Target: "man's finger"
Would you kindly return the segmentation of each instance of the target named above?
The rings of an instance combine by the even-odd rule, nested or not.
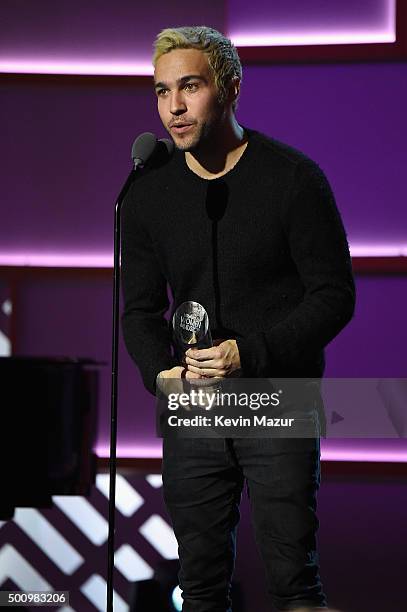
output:
[[[203,360],[199,361],[195,359],[186,356],[185,361],[188,366],[193,366],[193,367],[202,369],[203,368],[207,368],[211,369],[216,368],[220,368],[223,366],[223,362],[220,360]]]
[[[226,372],[226,370],[218,368],[206,368],[198,367],[200,368],[190,365],[188,365],[188,370],[195,373],[198,373],[205,376],[214,377],[218,376],[221,377],[225,376]]]
[[[217,347],[210,347],[212,348],[200,349],[188,349],[185,354],[187,356],[198,361],[205,360],[211,360],[219,358],[220,352]]]

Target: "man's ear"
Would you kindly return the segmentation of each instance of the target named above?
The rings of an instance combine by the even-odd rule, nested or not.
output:
[[[229,102],[232,103],[238,98],[240,91],[240,78],[236,76],[231,79],[231,81],[229,87]]]

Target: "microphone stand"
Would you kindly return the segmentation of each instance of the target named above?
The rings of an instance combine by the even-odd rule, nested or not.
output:
[[[114,558],[115,512],[116,476],[116,451],[117,429],[117,399],[118,377],[118,348],[119,326],[120,280],[120,254],[121,232],[120,219],[121,221],[121,207],[125,196],[135,177],[137,166],[135,162],[135,166],[131,171],[118,197],[115,205],[114,220],[114,257],[113,280],[113,315],[112,338],[112,356],[111,389],[110,455],[109,466],[110,482],[109,480],[108,543],[107,593],[107,612],[113,612],[113,580]]]
[[[134,165],[116,201],[114,217],[114,257],[113,280],[113,306],[111,396],[110,458],[109,463],[109,472],[110,476],[109,485],[108,539],[107,596],[107,612],[113,612],[113,582],[114,560],[115,510],[116,476],[117,411],[118,367],[119,310],[120,298],[120,263],[121,241],[121,207],[127,193],[137,174],[138,167],[143,169],[147,161],[155,160],[156,164],[159,165],[166,162],[173,149],[173,143],[167,139],[157,140],[154,134],[146,132],[137,138],[132,147],[132,157]]]

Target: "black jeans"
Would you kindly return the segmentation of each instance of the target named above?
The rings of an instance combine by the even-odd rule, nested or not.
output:
[[[316,547],[316,534],[319,524],[316,514],[316,494],[320,484],[320,449],[319,438],[168,438],[163,438],[163,488],[164,498],[179,546],[180,571],[179,578],[184,600],[182,612],[231,612],[230,588],[236,552],[236,528],[240,517],[239,504],[245,478],[247,483],[257,545],[263,560],[271,600],[278,610],[289,610],[304,606],[325,606],[326,602],[319,575],[319,565]]]

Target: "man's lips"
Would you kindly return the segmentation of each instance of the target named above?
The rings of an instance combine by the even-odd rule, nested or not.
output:
[[[173,124],[170,129],[175,132],[178,133],[182,133],[190,129],[193,125],[194,124],[190,124],[185,123],[181,124]]]

